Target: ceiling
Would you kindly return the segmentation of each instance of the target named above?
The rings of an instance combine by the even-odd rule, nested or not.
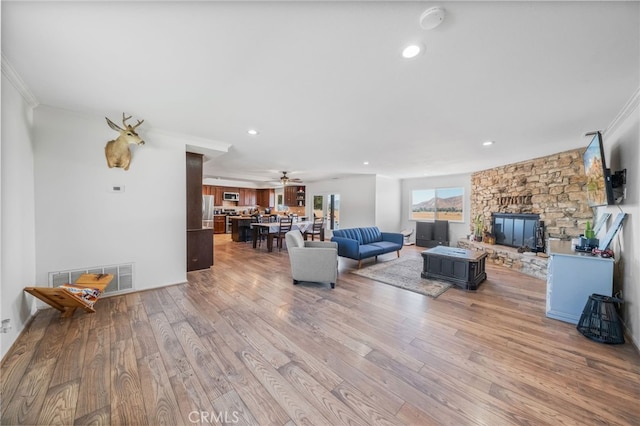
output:
[[[358,174],[373,174],[401,178],[467,173],[585,146],[584,132],[606,128],[640,86],[640,2],[422,2],[416,1],[238,2],[118,1],[32,2],[2,1],[2,55],[40,104],[116,121],[123,110],[146,123],[138,129],[147,142],[143,149],[153,148],[152,130],[183,136],[186,141],[205,141],[205,177],[272,183],[284,170],[306,182]],[[435,29],[423,30],[418,22],[421,14],[434,5],[446,10],[444,22]],[[418,42],[427,48],[414,59],[402,59],[400,52],[407,44]],[[211,146],[228,146],[228,152],[218,156]],[[481,145],[488,139],[496,142],[488,148]],[[247,130],[256,129],[260,134],[251,137]]]

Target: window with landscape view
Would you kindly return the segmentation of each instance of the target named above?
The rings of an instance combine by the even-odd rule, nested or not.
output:
[[[412,202],[410,214],[410,220],[424,221],[427,220],[445,220],[462,222],[464,207],[463,203],[464,197],[464,188],[438,188],[436,189],[424,189],[412,191]]]

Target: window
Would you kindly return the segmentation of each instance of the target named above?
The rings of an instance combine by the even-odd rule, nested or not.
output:
[[[410,213],[410,220],[424,221],[439,220],[445,220],[457,222],[463,222],[464,200],[464,188],[439,188],[435,189],[412,190],[412,201]]]

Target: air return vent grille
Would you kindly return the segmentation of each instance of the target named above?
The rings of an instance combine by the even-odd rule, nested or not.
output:
[[[94,267],[90,268],[64,271],[49,272],[49,287],[56,287],[66,283],[73,283],[81,275],[85,273],[106,274],[113,274],[114,278],[105,290],[104,294],[114,294],[125,291],[134,289],[134,267],[131,262],[130,264],[126,264]]]

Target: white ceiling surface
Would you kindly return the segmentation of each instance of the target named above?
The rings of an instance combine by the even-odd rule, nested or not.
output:
[[[42,104],[117,121],[123,110],[146,123],[138,129],[142,135],[154,129],[185,136],[187,140],[206,140],[231,145],[226,154],[205,156],[205,177],[272,181],[284,170],[306,182],[367,172],[397,178],[466,173],[585,146],[584,132],[606,128],[640,85],[640,3],[636,2],[308,2],[28,2],[2,1],[2,54]],[[447,10],[443,24],[432,30],[423,30],[418,23],[422,11],[437,5]],[[404,45],[418,41],[426,46],[425,53],[409,61],[399,56]],[[481,142],[494,139],[495,145],[486,149]],[[251,127],[261,132],[257,137],[246,134]],[[153,141],[148,138],[143,149],[153,149]]]

